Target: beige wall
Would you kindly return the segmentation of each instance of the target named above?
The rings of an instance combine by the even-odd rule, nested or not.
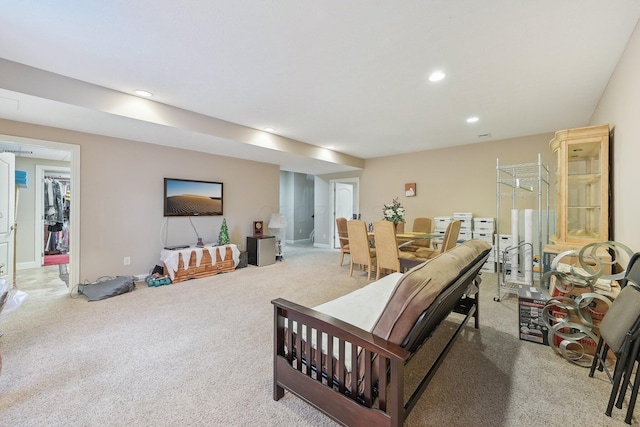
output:
[[[367,160],[361,178],[360,206],[363,219],[369,222],[381,219],[383,204],[391,202],[397,196],[406,209],[409,230],[414,218],[420,216],[433,217],[451,215],[455,212],[471,212],[476,217],[496,217],[496,159],[500,158],[500,165],[506,165],[537,162],[539,152],[543,163],[547,165],[553,173],[555,169],[555,157],[547,144],[554,134],[543,134],[534,136],[481,143],[381,158]],[[417,197],[404,197],[404,183],[416,183]],[[518,208],[530,207],[531,198],[518,201]],[[502,200],[501,207],[506,203],[510,209],[511,200]],[[555,200],[552,196],[550,205],[555,206]]]
[[[597,107],[591,120],[591,124],[609,123],[614,132],[612,147],[613,161],[612,179],[613,183],[613,199],[614,239],[625,244],[635,251],[640,251],[640,222],[638,218],[640,207],[638,168],[640,159],[640,78],[640,27],[636,27],[625,51]]]
[[[330,245],[331,215],[323,215],[328,209],[328,203],[318,206],[318,195],[328,193],[329,180],[352,177],[360,177],[360,212],[366,223],[381,220],[383,204],[391,202],[397,196],[406,209],[407,230],[410,230],[414,219],[420,216],[431,217],[451,215],[455,212],[471,212],[476,217],[496,217],[496,162],[499,157],[501,166],[525,163],[537,163],[539,153],[543,163],[549,167],[551,183],[550,196],[550,210],[556,210],[555,179],[556,159],[548,144],[555,134],[551,133],[525,137],[487,142],[366,160],[364,171],[319,176],[316,182],[316,243],[320,245]],[[510,198],[501,200],[501,227],[509,231],[511,202]],[[417,197],[404,197],[404,183],[416,183]],[[527,198],[517,200],[517,209],[535,207],[537,199]]]
[[[163,177],[220,181],[224,183],[224,216],[227,220],[231,241],[244,248],[246,235],[252,233],[252,220],[268,221],[270,213],[279,210],[279,166],[224,157],[185,150],[4,120],[0,120],[0,134],[81,145],[81,201],[80,280],[93,280],[104,275],[144,274],[158,262],[160,251],[164,243],[160,238],[165,219],[163,215]],[[196,237],[187,218],[171,218],[168,223],[167,244],[195,244]],[[193,222],[204,241],[208,243],[217,239],[223,217],[193,218]],[[127,256],[131,257],[131,265],[124,267],[122,259]]]

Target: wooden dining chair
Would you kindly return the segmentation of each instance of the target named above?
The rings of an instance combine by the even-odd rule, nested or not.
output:
[[[349,220],[347,223],[347,230],[349,242],[350,258],[350,276],[352,276],[354,264],[358,264],[362,267],[366,267],[368,271],[368,279],[370,280],[374,262],[376,258],[375,248],[371,248],[369,244],[369,240],[366,223],[361,220]]]
[[[344,254],[350,254],[349,245],[348,233],[347,226],[347,219],[343,217],[336,218],[336,222],[339,240],[340,250],[341,254],[340,259],[340,264],[342,267],[344,260]]]
[[[415,251],[415,257],[423,259],[430,259],[441,253],[443,253],[451,249],[456,246],[461,226],[461,221],[455,220],[449,223],[445,232],[442,243],[440,244],[438,249],[430,248],[420,248]]]
[[[401,272],[401,267],[400,263],[401,257],[405,256],[399,250],[394,223],[384,220],[373,223],[376,258],[376,279],[381,278],[383,271]]]
[[[422,217],[420,218],[416,218],[414,219],[412,231],[415,232],[432,233],[432,222],[431,218]],[[406,252],[414,252],[421,248],[429,248],[431,245],[431,239],[415,239],[409,244],[400,247],[400,250]]]

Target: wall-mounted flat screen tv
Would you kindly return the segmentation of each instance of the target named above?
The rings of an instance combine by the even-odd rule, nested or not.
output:
[[[164,178],[164,217],[179,216],[210,216],[223,215],[223,183],[182,179]]]

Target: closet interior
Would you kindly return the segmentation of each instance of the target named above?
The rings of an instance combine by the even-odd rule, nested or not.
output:
[[[69,216],[71,195],[70,178],[64,175],[57,175],[44,177],[44,253],[45,257],[53,255],[68,254],[69,242]]]

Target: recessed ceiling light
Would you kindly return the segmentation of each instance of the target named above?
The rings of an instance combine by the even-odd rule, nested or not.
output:
[[[446,74],[441,71],[434,71],[429,77],[429,81],[434,82],[440,81],[441,80],[445,78]]]
[[[265,131],[270,132],[274,132],[275,130],[276,129],[271,127],[268,127],[264,128]]]
[[[466,119],[467,124],[468,123],[474,123],[479,121],[479,118],[475,116],[473,116]]]
[[[142,97],[152,97],[153,95],[153,93],[143,90],[142,90],[139,89],[134,91],[135,94]]]

